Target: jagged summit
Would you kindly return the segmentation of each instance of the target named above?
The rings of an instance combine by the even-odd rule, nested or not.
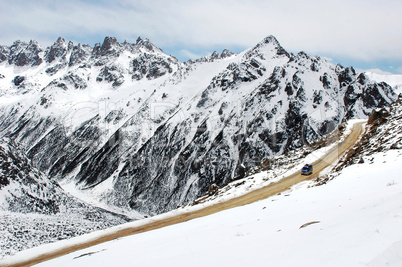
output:
[[[14,64],[17,66],[26,66],[24,65],[36,66],[40,65],[43,61],[41,55],[42,49],[36,41],[32,40],[28,43],[20,41],[15,41],[10,47],[6,47],[3,49],[1,58],[8,61],[9,65]]]
[[[266,37],[259,43],[266,43],[264,44],[272,43],[278,46],[280,46],[279,42],[276,38],[275,36],[271,35],[270,35]]]
[[[115,37],[105,37],[104,41],[100,47],[100,51],[102,55],[106,54],[107,52],[111,51],[116,47],[120,46],[120,45]]]
[[[245,55],[246,58],[251,58],[257,56],[261,58],[263,58],[265,53],[265,56],[270,57],[280,57],[284,56],[290,58],[291,55],[282,47],[278,41],[274,36],[271,35],[265,38],[255,46],[253,48],[249,49]]]
[[[43,49],[36,41],[32,40],[28,43],[21,41],[16,41],[10,46],[0,46],[0,63],[6,61],[11,65],[14,65],[19,67],[26,66],[39,66],[44,62],[49,64],[62,59],[68,61],[67,57],[70,55],[74,55],[75,59],[71,61],[77,61],[77,53],[81,56],[85,57],[87,53],[82,50],[87,50],[91,46],[79,44],[75,45],[70,41],[67,42],[64,38],[59,37],[52,46]],[[131,52],[137,52],[143,50],[150,53],[163,53],[161,49],[152,44],[148,39],[144,39],[138,38],[135,44],[123,43],[119,43],[116,38],[107,36],[104,40],[102,44],[98,43],[94,45],[90,52],[92,58],[104,57],[106,56],[113,55],[118,56],[122,51],[127,50]],[[69,65],[73,65],[70,60]]]
[[[19,67],[26,66],[34,67],[39,66],[43,63],[50,64],[56,64],[55,62],[62,64],[66,61],[68,66],[70,67],[89,58],[93,58],[118,57],[124,50],[134,54],[143,53],[149,53],[153,54],[164,55],[163,50],[154,45],[149,39],[145,39],[138,37],[135,43],[129,43],[125,41],[121,43],[114,37],[107,36],[102,43],[97,43],[92,47],[88,45],[84,45],[79,43],[75,45],[72,41],[68,41],[60,36],[50,47],[42,48],[36,41],[32,40],[28,43],[21,41],[16,41],[10,46],[0,46],[0,63],[6,61],[11,65],[14,65]],[[203,62],[216,60],[231,57],[234,53],[226,49],[219,53],[215,51],[209,56],[188,62]],[[96,64],[103,64],[106,60],[101,60]],[[178,61],[173,55],[172,58]]]
[[[140,44],[138,43],[142,42],[142,38],[139,36],[136,41],[136,44]]]

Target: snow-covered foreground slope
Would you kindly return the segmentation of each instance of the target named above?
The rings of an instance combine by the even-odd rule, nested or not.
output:
[[[224,211],[210,216],[192,220],[184,223],[116,240],[70,254],[38,265],[39,266],[86,266],[90,265],[105,266],[386,266],[401,266],[402,259],[402,180],[400,163],[402,159],[402,150],[390,150],[371,155],[371,159],[361,164],[356,164],[343,169],[339,176],[326,185],[307,188],[307,184],[299,185],[290,191],[256,203]]]

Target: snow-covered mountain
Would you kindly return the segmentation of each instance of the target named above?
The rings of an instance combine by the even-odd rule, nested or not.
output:
[[[33,165],[66,188],[71,188],[71,184],[111,206],[153,214],[160,213],[192,201],[203,194],[213,184],[220,186],[238,177],[244,170],[258,165],[265,159],[307,145],[315,139],[332,131],[341,122],[351,118],[366,118],[373,108],[385,106],[398,98],[391,86],[383,82],[375,82],[363,73],[358,73],[351,67],[346,68],[316,56],[311,56],[303,52],[293,54],[286,51],[273,36],[269,36],[253,47],[239,54],[224,51],[199,60],[182,63],[172,56],[167,55],[148,40],[138,39],[135,44],[117,42],[116,38],[106,37],[103,43],[91,47],[66,41],[60,37],[51,47],[42,48],[34,41],[27,43],[17,41],[11,46],[0,46],[0,136],[12,139],[31,161]]]
[[[40,263],[37,266],[86,266],[97,263],[103,266],[113,265],[168,266],[247,266],[264,266],[269,265],[282,266],[333,266],[400,266],[402,262],[401,254],[402,244],[401,232],[402,214],[402,180],[400,163],[402,155],[402,101],[398,100],[389,106],[375,111],[371,115],[362,138],[335,166],[325,182],[319,179],[298,184],[286,191],[260,201],[215,213],[211,215],[158,229],[124,237],[69,253],[61,257]],[[24,262],[36,256],[68,248],[133,227],[146,228],[146,224],[184,214],[192,210],[200,211],[202,205],[206,206],[221,202],[227,196],[222,196],[201,205],[183,207],[165,214],[115,227],[104,231],[83,236],[21,253],[11,258],[4,259],[3,264]],[[237,194],[245,194],[253,183],[255,187],[261,186],[258,178],[262,172],[245,178],[235,189]]]

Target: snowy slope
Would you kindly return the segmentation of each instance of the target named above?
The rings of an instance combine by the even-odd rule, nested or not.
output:
[[[400,162],[402,158],[402,150],[384,148],[382,152],[364,151],[370,154],[370,160],[344,168],[330,183],[321,186],[309,187],[313,182],[299,185],[287,192],[256,203],[228,210],[212,215],[161,229],[123,238],[72,253],[62,257],[39,264],[38,266],[85,266],[91,264],[102,266],[118,265],[123,266],[251,266],[346,266],[400,266],[402,262],[402,231],[400,226],[402,222],[402,182]],[[35,250],[24,252],[16,256],[13,260],[21,259],[28,255],[51,248],[44,246]],[[389,138],[400,141],[401,132],[394,131]],[[84,240],[91,236],[83,236],[74,240]],[[66,242],[73,243],[74,239]]]

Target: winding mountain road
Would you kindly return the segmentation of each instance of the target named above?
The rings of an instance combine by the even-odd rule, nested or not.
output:
[[[168,217],[161,217],[161,219],[149,220],[150,222],[139,226],[118,230],[112,233],[108,233],[84,243],[76,244],[71,246],[58,249],[45,253],[39,255],[35,255],[30,258],[20,259],[11,257],[5,262],[0,260],[0,266],[29,266],[58,257],[65,255],[69,253],[122,237],[145,232],[180,223],[193,219],[209,215],[228,209],[252,203],[269,197],[290,189],[294,185],[303,181],[317,178],[320,172],[335,162],[348,150],[355,144],[364,131],[364,122],[360,122],[355,124],[347,137],[338,145],[329,150],[325,155],[313,162],[314,170],[314,174],[307,176],[301,175],[299,171],[265,187],[251,191],[241,196],[200,209],[195,211],[191,211]]]

